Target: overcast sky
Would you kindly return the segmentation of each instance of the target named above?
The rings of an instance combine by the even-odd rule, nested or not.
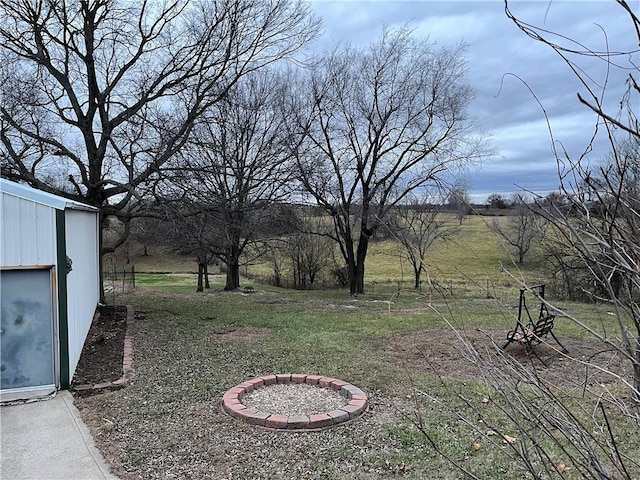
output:
[[[503,1],[416,0],[412,1],[381,0],[377,1],[336,0],[312,0],[312,8],[324,21],[326,34],[313,46],[314,50],[332,49],[338,42],[349,42],[353,45],[365,46],[380,35],[384,27],[408,27],[414,30],[414,36],[445,44],[466,43],[470,82],[476,91],[476,98],[471,105],[471,114],[493,135],[492,142],[496,155],[470,171],[472,201],[483,202],[490,193],[510,194],[525,189],[544,194],[557,189],[559,184],[557,165],[553,155],[549,133],[543,112],[528,88],[536,95],[549,115],[555,139],[574,157],[583,152],[594,130],[595,116],[577,101],[576,92],[585,92],[567,66],[552,49],[528,37],[506,16]],[[528,1],[518,0],[509,3],[512,12],[525,21],[580,41],[585,46],[596,51],[613,51],[630,51],[637,47],[630,23],[613,1],[585,0],[550,1],[540,0]],[[610,73],[606,99],[614,110],[624,91],[625,70],[613,68]],[[605,81],[606,63],[594,58],[582,61],[581,65],[600,86]],[[606,156],[606,143],[602,140],[588,157],[592,164]],[[615,62],[627,68],[631,66],[629,57],[616,57]],[[630,2],[640,16],[640,0]],[[636,52],[635,65],[640,63]]]

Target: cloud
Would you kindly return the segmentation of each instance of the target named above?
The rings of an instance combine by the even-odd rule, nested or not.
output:
[[[348,41],[363,47],[378,37],[384,27],[410,26],[417,37],[444,44],[467,43],[468,80],[476,91],[476,97],[470,106],[470,113],[492,135],[497,157],[483,162],[471,175],[477,194],[513,192],[526,185],[531,189],[554,190],[559,183],[553,145],[562,153],[565,149],[571,156],[579,156],[589,147],[597,119],[594,114],[577,100],[577,94],[590,98],[589,88],[598,96],[606,86],[606,94],[597,99],[615,113],[626,88],[625,79],[630,71],[637,71],[640,58],[618,55],[614,53],[638,49],[633,41],[636,37],[624,12],[609,1],[589,0],[559,1],[510,1],[510,9],[523,21],[562,34],[549,36],[557,45],[592,53],[587,56],[572,56],[570,65],[550,47],[532,39],[517,27],[506,15],[503,1],[321,1],[315,0],[311,5],[325,21],[327,35],[317,45],[324,46],[336,41]],[[597,137],[589,157],[594,162],[608,154],[606,138]],[[580,82],[572,71],[572,67],[584,75],[585,85]],[[609,51],[615,55],[606,57],[593,55]],[[547,119],[556,142],[552,145]],[[607,68],[607,61],[613,62],[613,68]]]

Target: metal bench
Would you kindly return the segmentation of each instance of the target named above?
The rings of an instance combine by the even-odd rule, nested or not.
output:
[[[553,331],[555,316],[548,313],[546,306],[543,301],[545,285],[538,285],[530,288],[530,290],[537,290],[537,295],[541,300],[541,304],[537,320],[533,321],[526,304],[525,289],[520,289],[520,299],[517,323],[514,329],[507,333],[507,341],[501,349],[504,349],[513,342],[522,345],[526,345],[545,366],[548,366],[535,349],[536,345],[542,343],[549,334],[561,348],[563,353],[568,353],[568,351],[555,335]],[[523,312],[527,314],[528,320],[526,324],[522,321]]]

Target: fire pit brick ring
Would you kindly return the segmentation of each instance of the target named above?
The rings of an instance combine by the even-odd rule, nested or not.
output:
[[[225,412],[234,418],[249,424],[273,430],[298,431],[304,431],[324,429],[346,422],[363,414],[367,410],[368,404],[366,394],[359,388],[339,379],[315,375],[291,374],[280,374],[257,377],[242,383],[232,388],[225,393],[222,399],[222,405]],[[288,416],[281,413],[259,411],[249,407],[242,403],[242,398],[247,394],[261,388],[279,384],[303,384],[330,389],[346,398],[346,404],[337,409],[322,413],[317,413],[306,415],[294,415]]]

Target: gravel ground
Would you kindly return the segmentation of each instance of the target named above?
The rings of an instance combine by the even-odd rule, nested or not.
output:
[[[257,389],[244,396],[241,401],[245,405],[259,411],[287,416],[302,415],[309,415],[319,413],[325,413],[339,408],[348,403],[348,399],[340,394],[330,389],[303,384],[277,384]]]

